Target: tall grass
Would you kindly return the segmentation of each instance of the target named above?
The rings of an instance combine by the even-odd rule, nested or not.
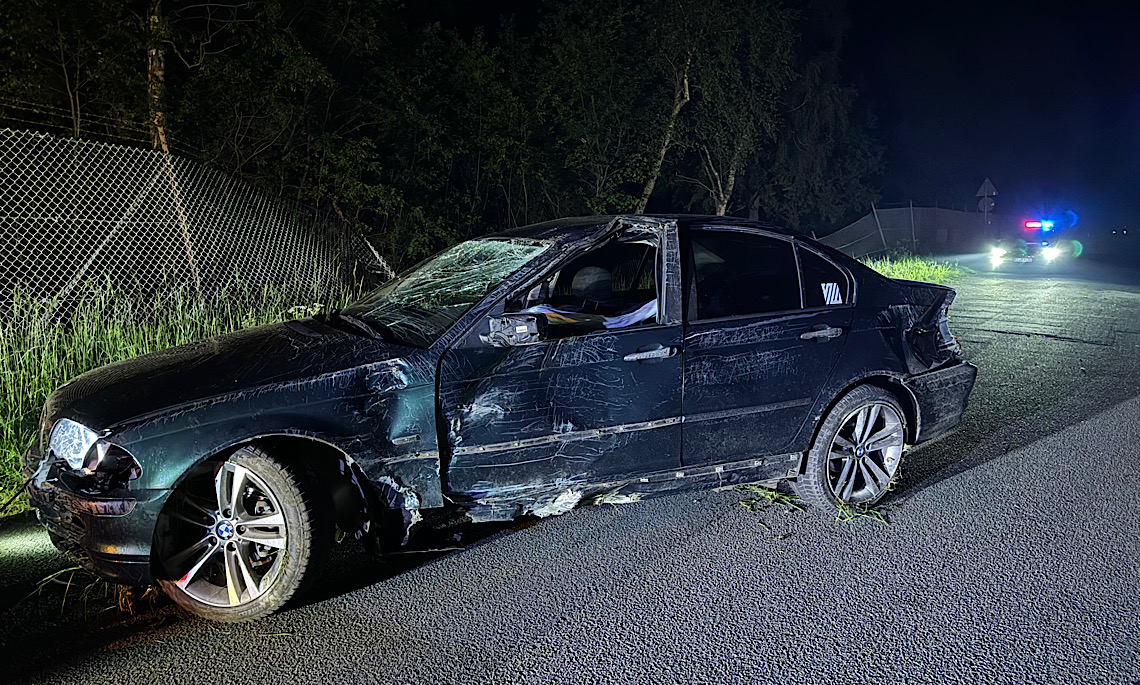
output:
[[[867,266],[890,278],[894,278],[927,282],[945,285],[958,279],[966,274],[966,270],[958,265],[947,263],[903,253],[893,253],[878,257],[859,260]]]
[[[144,298],[125,295],[109,285],[91,292],[82,301],[36,301],[17,294],[12,301],[12,311],[0,317],[0,390],[4,399],[0,412],[0,503],[7,501],[21,484],[19,469],[22,455],[36,434],[41,409],[47,396],[62,383],[83,372],[116,361],[250,327],[310,315],[328,306],[341,306],[352,297],[348,292],[322,303],[315,293],[300,305],[295,291],[268,286],[257,289],[237,283],[201,300],[192,291],[173,289]],[[15,513],[25,505],[17,505],[6,514]]]

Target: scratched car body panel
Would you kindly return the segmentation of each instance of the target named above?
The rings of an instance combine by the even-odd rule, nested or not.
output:
[[[414,268],[342,312],[249,330],[103,367],[82,375],[53,392],[44,407],[41,434],[24,459],[32,501],[56,543],[101,575],[130,584],[150,583],[164,573],[154,551],[167,503],[194,471],[250,446],[323,466],[305,471],[330,493],[325,505],[343,531],[382,538],[384,545],[407,544],[426,513],[459,508],[475,522],[562,513],[584,502],[625,502],[682,489],[801,478],[821,425],[840,399],[861,385],[889,392],[908,445],[936,437],[958,424],[976,375],[946,328],[952,289],[890,280],[823,246],[774,228],[732,218],[630,215],[554,221],[463,243]],[[87,454],[66,454],[55,428],[75,425]],[[93,452],[118,454],[105,469]]]

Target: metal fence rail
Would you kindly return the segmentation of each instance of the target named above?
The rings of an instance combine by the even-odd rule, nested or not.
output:
[[[188,160],[155,151],[0,128],[0,299],[10,301],[13,293],[40,300],[81,298],[85,289],[110,284],[144,294],[168,287],[192,288],[204,296],[238,282],[255,289],[270,284],[299,296],[332,295],[372,274],[391,276],[386,263],[349,224],[330,214],[276,198]]]

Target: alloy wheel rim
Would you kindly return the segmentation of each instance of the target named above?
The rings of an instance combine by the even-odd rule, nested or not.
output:
[[[846,504],[857,504],[875,499],[889,487],[901,461],[905,439],[903,422],[897,411],[889,404],[879,402],[864,405],[846,416],[829,447],[827,463],[828,484],[835,498]]]
[[[195,600],[212,606],[235,607],[254,601],[270,589],[283,571],[288,533],[284,513],[277,497],[263,480],[250,470],[238,464],[223,462],[213,474],[211,493],[209,473],[184,486],[170,513],[172,519],[173,553],[164,559],[164,565],[174,579],[173,583]]]

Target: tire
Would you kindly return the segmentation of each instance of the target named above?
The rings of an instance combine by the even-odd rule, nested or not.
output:
[[[799,497],[816,508],[833,513],[847,507],[866,508],[879,501],[890,490],[898,475],[906,438],[906,414],[893,395],[878,387],[863,385],[853,389],[838,401],[824,419],[808,452],[804,471],[792,484]]]
[[[213,621],[236,622],[261,618],[278,610],[316,578],[325,564],[333,535],[331,509],[317,479],[307,470],[295,469],[262,450],[247,445],[224,461],[201,464],[175,491],[157,522],[155,548],[158,584],[180,606],[199,616]]]

